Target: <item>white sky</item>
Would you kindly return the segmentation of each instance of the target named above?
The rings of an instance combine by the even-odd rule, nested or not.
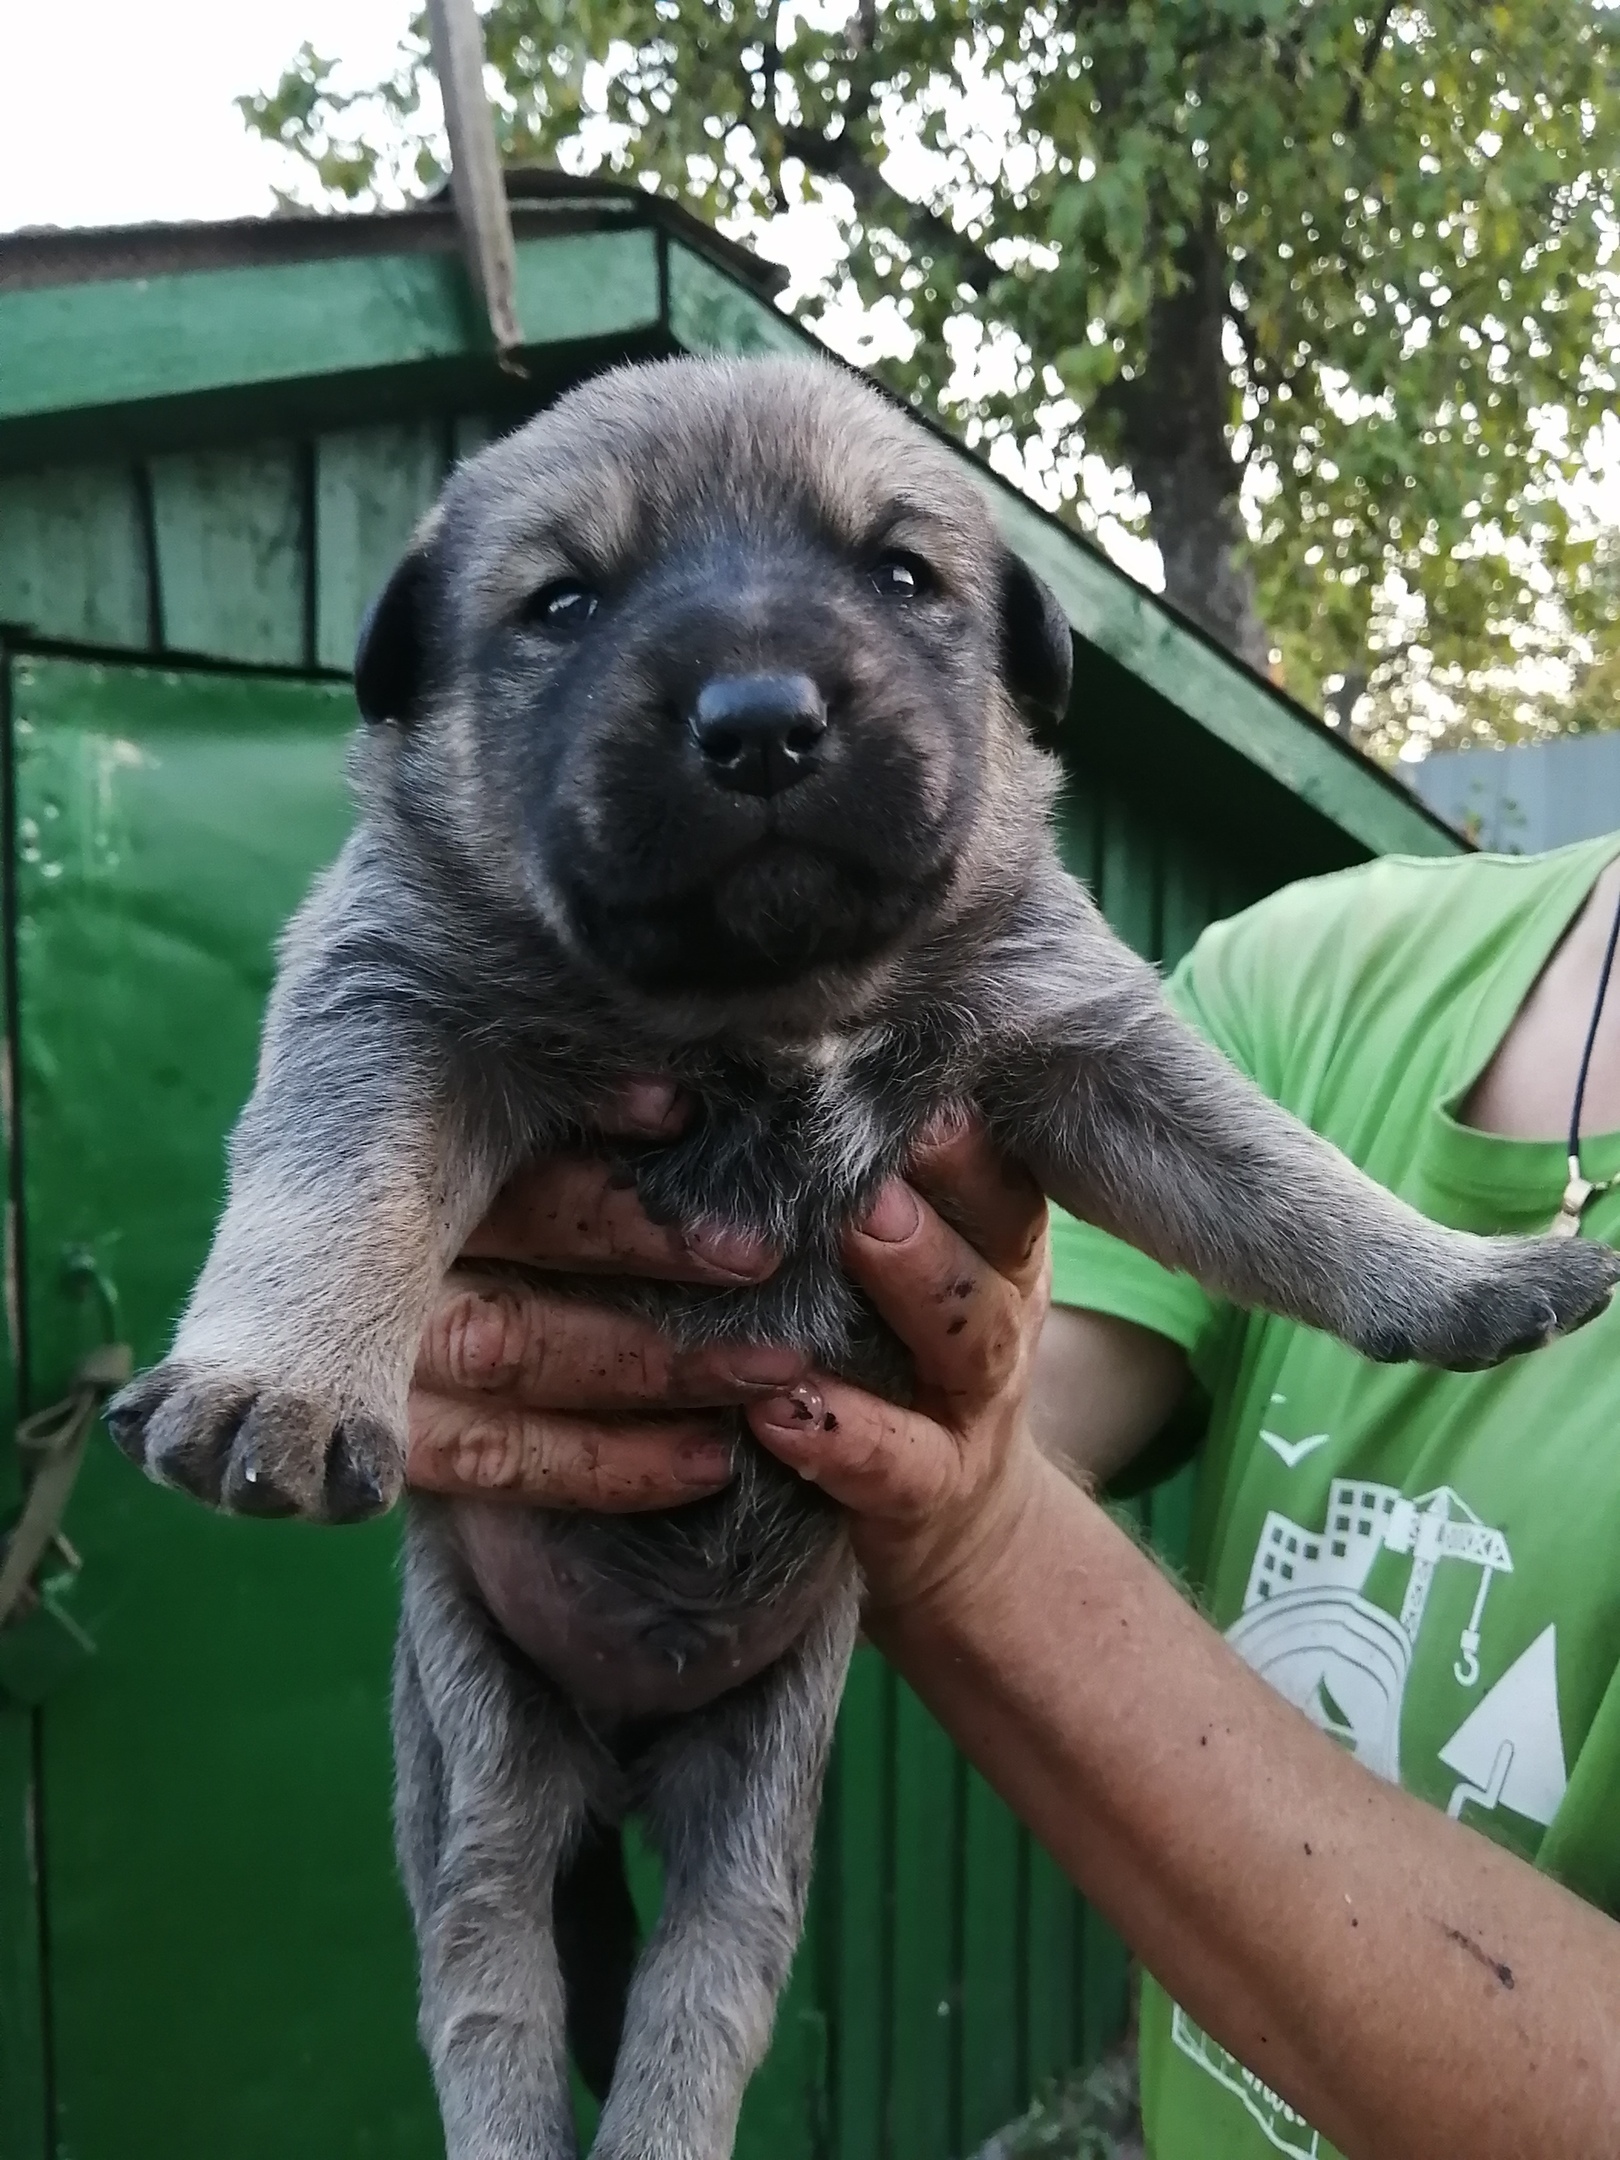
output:
[[[269,146],[248,134],[232,102],[236,95],[271,87],[304,39],[373,80],[387,69],[414,10],[411,0],[99,0],[52,6],[35,0],[0,0],[0,230],[35,224],[121,224],[147,220],[212,219],[271,211],[279,158]]]

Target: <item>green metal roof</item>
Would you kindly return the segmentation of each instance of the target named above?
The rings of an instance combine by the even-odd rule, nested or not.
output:
[[[647,191],[556,175],[513,175],[518,313],[530,380],[518,385],[496,373],[489,337],[462,271],[454,216],[444,204],[369,216],[293,216],[223,223],[0,236],[0,473],[238,438],[294,425],[340,426],[422,412],[460,391],[516,413],[603,360],[675,350],[749,352],[823,349],[771,303],[784,275]],[[1010,539],[1056,592],[1078,637],[1149,693],[1142,712],[1172,722],[1166,742],[1185,741],[1189,722],[1210,748],[1337,827],[1354,853],[1454,851],[1461,840],[1389,776],[954,442]]]

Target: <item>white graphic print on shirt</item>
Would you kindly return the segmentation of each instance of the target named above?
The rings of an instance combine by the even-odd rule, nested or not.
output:
[[[1489,1589],[1496,1576],[1513,1572],[1508,1542],[1447,1485],[1409,1499],[1395,1487],[1368,1480],[1333,1479],[1320,1531],[1274,1509],[1265,1517],[1240,1613],[1226,1637],[1257,1673],[1370,1770],[1392,1782],[1400,1782],[1401,1717],[1406,1687],[1437,1569],[1454,1566],[1478,1569],[1478,1588],[1458,1645],[1452,1675],[1467,1690],[1479,1685],[1481,1632]],[[1558,1707],[1555,1627],[1549,1625],[1500,1677],[1438,1751],[1439,1761],[1457,1776],[1447,1813],[1505,1808],[1545,1827],[1553,1820],[1568,1781]],[[1288,2104],[1175,2006],[1171,2031],[1175,2045],[1239,2100],[1273,2146],[1302,2160],[1318,2160],[1320,2138]],[[1398,1615],[1363,1595],[1374,1561],[1387,1552],[1410,1560]],[[1263,1430],[1260,1436],[1289,1471],[1330,1437],[1316,1434],[1294,1443]]]

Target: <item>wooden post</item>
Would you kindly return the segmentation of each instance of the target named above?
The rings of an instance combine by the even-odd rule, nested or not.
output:
[[[500,363],[509,373],[524,374],[514,356],[525,340],[515,310],[515,253],[511,219],[495,141],[493,119],[483,81],[484,45],[474,0],[426,0],[432,48],[441,90],[451,153],[451,183],[469,275],[483,303]]]

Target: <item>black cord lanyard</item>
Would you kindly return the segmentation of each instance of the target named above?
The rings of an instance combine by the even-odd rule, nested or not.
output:
[[[1591,1060],[1620,941],[1620,904],[1616,908],[1599,977],[1595,1000],[1581,1058],[1572,1105],[1568,1139],[1568,1182],[1551,1230],[1554,1236],[1573,1237],[1580,1233],[1582,1213],[1589,1202],[1620,1182],[1620,1175],[1597,1183],[1584,1178],[1580,1160],[1580,1125]]]

